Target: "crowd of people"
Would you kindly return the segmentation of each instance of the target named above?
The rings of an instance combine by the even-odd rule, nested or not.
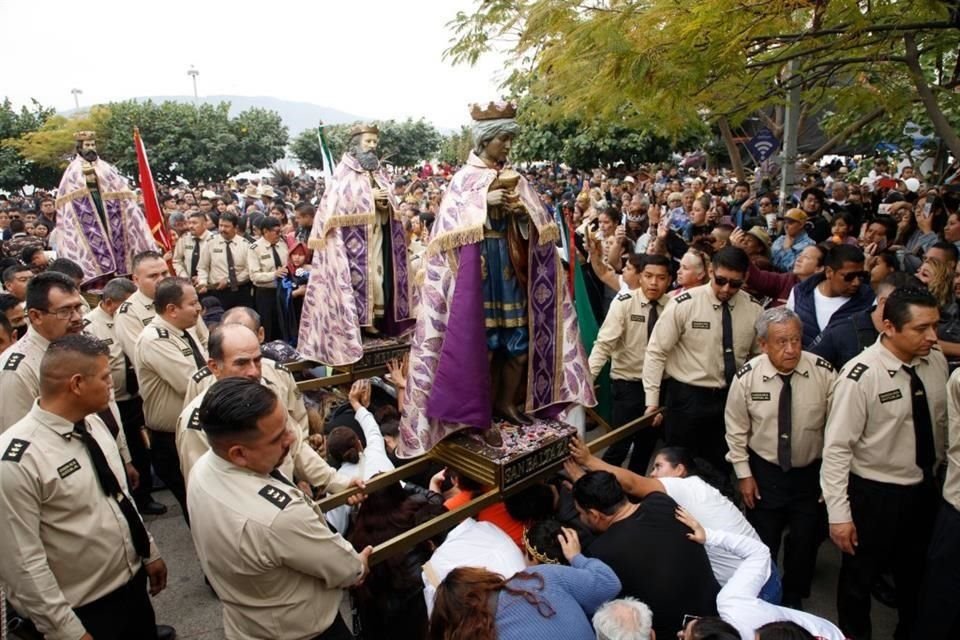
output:
[[[810,174],[784,202],[766,181],[746,182],[717,169],[683,172],[673,164],[578,172],[550,164],[523,170],[564,233],[556,251],[585,281],[579,313],[592,313],[601,327],[588,357],[591,377],[611,387],[613,428],[663,409],[650,425],[595,456],[578,437],[561,473],[485,509],[433,538],[371,567],[372,548],[488,490],[455,469],[438,467],[323,514],[313,500],[357,486],[402,464],[395,454],[406,363],[390,362],[390,376],[354,382],[340,406],[324,412],[302,394],[284,362],[295,360],[302,306],[312,261],[309,239],[325,183],[305,175],[273,185],[267,179],[162,188],[159,198],[172,250],[136,254],[131,273],[86,290],[82,268],[57,255],[56,193],[0,196],[0,353],[0,580],[21,633],[56,639],[175,638],[174,629],[158,624],[149,598],[166,587],[167,568],[141,517],[168,509],[154,499],[155,475],[174,496],[193,539],[202,571],[221,603],[227,638],[591,639],[776,640],[870,638],[873,595],[898,611],[896,638],[960,638],[956,578],[960,564],[960,376],[949,372],[960,360],[960,193],[928,184],[881,158],[861,180],[848,180],[852,167],[832,165]],[[453,168],[429,166],[393,175],[412,273],[417,272]],[[835,621],[805,612],[821,546],[829,538],[842,552]]]

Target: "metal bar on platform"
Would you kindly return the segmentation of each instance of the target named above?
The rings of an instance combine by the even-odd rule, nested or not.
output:
[[[346,503],[349,498],[359,493],[371,493],[416,474],[421,471],[433,461],[429,456],[423,456],[391,471],[379,474],[365,482],[365,490],[356,487],[352,487],[346,490],[317,501],[317,504],[324,513]]]

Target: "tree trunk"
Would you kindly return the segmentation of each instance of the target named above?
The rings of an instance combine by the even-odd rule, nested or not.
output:
[[[723,140],[731,160],[731,164],[738,181],[746,181],[746,175],[741,158],[739,149],[735,141],[728,121],[725,117],[718,118],[718,126]]]
[[[834,136],[828,139],[821,147],[816,150],[809,156],[808,161],[812,164],[828,153],[838,144],[842,142],[853,133],[878,118],[886,112],[885,107],[880,107],[875,110],[867,114],[856,121],[850,124]]]
[[[913,33],[906,33],[904,37],[906,66],[919,96],[934,127],[935,131],[950,151],[954,158],[960,158],[960,138],[943,113],[932,90],[926,80],[919,62],[919,54]]]

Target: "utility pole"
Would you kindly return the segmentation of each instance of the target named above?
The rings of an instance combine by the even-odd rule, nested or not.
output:
[[[188,75],[192,77],[193,87],[194,99],[195,105],[198,101],[197,78],[199,72],[192,64],[187,72]]]
[[[79,109],[79,95],[82,94],[82,89],[74,88],[70,91],[73,95],[76,109]]]
[[[796,61],[792,60],[788,63],[784,77],[784,81],[792,86],[787,91],[787,99],[784,120],[783,142],[780,195],[781,216],[788,206],[788,200],[794,189],[799,130],[800,100],[801,94],[800,83],[795,80]]]

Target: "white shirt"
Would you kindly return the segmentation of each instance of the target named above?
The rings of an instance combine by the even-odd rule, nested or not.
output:
[[[824,296],[820,291],[818,287],[814,287],[814,293],[815,311],[819,328],[821,331],[826,328],[833,314],[847,302],[852,298],[843,296],[831,297]],[[791,290],[785,307],[795,312],[795,303],[794,290]]]
[[[808,613],[771,604],[758,598],[757,595],[770,576],[770,552],[764,544],[751,538],[733,533],[706,528],[706,549],[718,548],[741,558],[741,562],[734,574],[717,595],[717,609],[720,617],[738,629],[742,640],[754,640],[756,629],[765,624],[778,621],[791,621],[801,626],[815,636],[832,640],[844,640],[845,636],[836,626],[827,620]]]
[[[452,570],[459,567],[479,567],[508,578],[526,568],[524,556],[511,538],[497,526],[488,522],[479,522],[472,518],[467,518],[448,533],[445,540],[436,550],[431,558],[423,567],[422,577],[428,617],[432,614],[433,606],[437,587]]]
[[[658,478],[668,495],[672,498],[706,528],[734,533],[762,543],[759,535],[736,506],[715,488],[697,476],[682,478],[674,477]],[[715,577],[721,586],[728,582],[742,562],[742,556],[717,547],[706,546],[706,551]]]
[[[380,473],[394,470],[395,466],[387,455],[385,443],[378,424],[372,414],[365,408],[361,407],[354,415],[363,430],[366,440],[366,446],[361,454],[358,463],[344,462],[338,470],[340,475],[350,479],[359,478],[365,481]],[[325,514],[327,521],[336,528],[339,533],[344,534],[348,525],[350,512],[352,508],[348,505],[342,505],[331,510]]]

